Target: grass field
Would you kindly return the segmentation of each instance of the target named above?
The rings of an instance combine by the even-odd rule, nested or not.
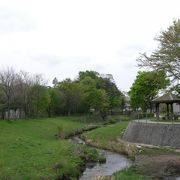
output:
[[[89,159],[93,161],[97,160],[99,158],[97,152],[93,149],[86,146],[73,144],[67,140],[59,139],[56,135],[58,132],[58,128],[61,128],[66,135],[71,134],[82,128],[88,124],[78,121],[78,118],[71,118],[61,117],[63,118],[39,119],[30,120],[4,121],[0,121],[0,179],[16,180],[37,179],[56,179],[57,177],[66,179],[66,175],[69,178],[78,177],[81,171],[84,164],[84,159]]]
[[[83,137],[86,139],[90,139],[97,142],[102,146],[106,146],[108,142],[115,140],[119,137],[120,137],[120,136],[124,129],[125,130],[129,122],[127,121],[122,121],[122,122],[115,124],[110,125],[106,127],[99,128],[85,133],[84,132]]]
[[[74,144],[66,138],[83,130],[94,126],[95,124],[86,123],[79,120],[81,118],[75,117],[59,117],[61,118],[39,119],[35,119],[11,121],[0,121],[0,179],[5,180],[27,180],[34,179],[32,180],[47,179],[49,180],[54,179],[77,179],[80,175],[87,161],[98,161],[105,160],[99,156],[96,150],[85,145]],[[102,148],[121,153],[124,151],[134,152],[129,143],[127,146],[117,139],[120,138],[128,124],[128,121],[122,121],[115,124],[108,125],[83,133],[82,136],[85,140],[90,140],[91,144]],[[127,180],[139,180],[150,179],[141,174],[135,166],[130,168],[116,173],[112,176],[116,180],[120,179]],[[147,157],[165,155],[179,155],[179,153],[175,153],[173,149],[146,148],[142,148],[140,154]]]

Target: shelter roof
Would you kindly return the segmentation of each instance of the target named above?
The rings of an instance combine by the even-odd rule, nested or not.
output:
[[[152,102],[157,103],[180,103],[180,98],[176,95],[175,95],[170,92],[168,93],[167,93],[163,95],[152,100]]]

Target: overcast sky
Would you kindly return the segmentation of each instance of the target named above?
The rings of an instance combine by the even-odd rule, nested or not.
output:
[[[34,73],[42,73],[47,80],[51,83],[53,78],[56,77],[60,80],[67,78],[76,78],[79,71],[94,70],[106,74],[112,74],[119,88],[124,91],[128,91],[134,80],[138,69],[136,66],[136,60],[140,53],[153,51],[157,46],[157,42],[153,41],[154,37],[158,35],[161,30],[165,30],[171,24],[174,19],[180,18],[180,0],[0,0],[0,68],[13,67],[17,70],[22,70]]]

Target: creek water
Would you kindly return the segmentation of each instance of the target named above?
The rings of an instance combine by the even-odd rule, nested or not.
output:
[[[96,148],[99,154],[103,155],[106,159],[106,161],[107,162],[103,163],[87,164],[86,168],[79,180],[93,180],[101,176],[111,175],[115,172],[123,169],[128,167],[133,163],[127,157],[107,150],[104,150]],[[77,136],[74,136],[74,137],[70,139],[75,143],[81,144],[85,144],[85,142]]]

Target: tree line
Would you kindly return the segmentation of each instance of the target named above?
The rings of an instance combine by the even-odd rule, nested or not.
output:
[[[12,68],[8,68],[0,71],[0,106],[1,118],[11,118],[11,112],[18,112],[18,118],[24,118],[48,116],[69,115],[81,113],[81,114],[90,113],[94,113],[100,115],[104,119],[107,115],[111,113],[117,109],[123,109],[124,103],[124,96],[122,92],[118,89],[113,79],[113,76],[109,74],[105,75],[101,75],[95,71],[81,71],[78,76],[75,80],[67,79],[59,82],[56,78],[53,81],[53,87],[47,86],[45,81],[41,75],[33,75],[29,73],[23,71],[17,72]]]
[[[41,75],[32,75],[26,72],[15,72],[12,68],[8,68],[5,70],[0,70],[0,106],[1,118],[10,118],[12,110],[18,111],[18,117],[25,117],[54,116],[63,114],[68,115],[80,113],[95,113],[100,115],[104,119],[108,113],[110,114],[117,109],[123,111],[125,104],[125,97],[121,91],[117,87],[113,79],[113,76],[109,74],[101,75],[95,71],[81,71],[75,80],[67,79],[60,82],[55,78],[53,81],[53,87],[48,87]],[[139,67],[146,67],[150,71],[140,71],[130,89],[129,93],[131,106],[135,112],[139,108],[143,111],[152,110],[152,99],[156,97],[161,89],[165,89],[169,86],[169,90],[176,92],[176,94],[180,96],[180,83],[179,85],[180,77],[180,19],[178,19],[164,31],[162,31],[156,39],[159,43],[159,47],[148,56],[146,53],[142,53],[138,59],[137,59]]]

